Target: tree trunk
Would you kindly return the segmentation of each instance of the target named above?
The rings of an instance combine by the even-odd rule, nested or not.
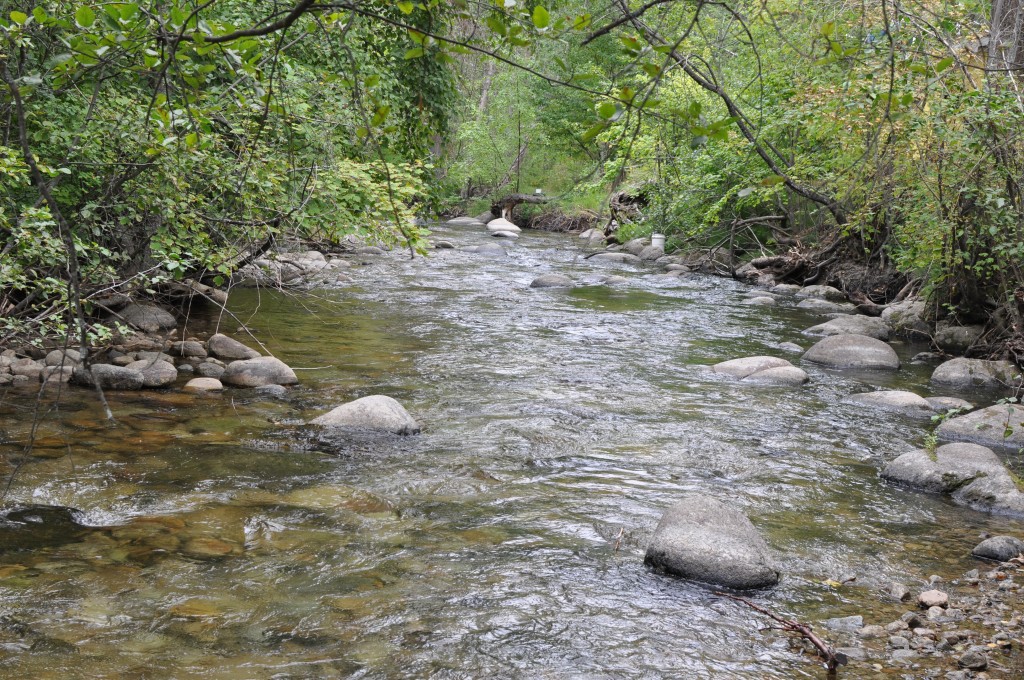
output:
[[[1024,72],[1024,2],[1020,0],[993,0],[990,36],[988,48],[988,60],[990,68],[1005,69],[1019,73]]]

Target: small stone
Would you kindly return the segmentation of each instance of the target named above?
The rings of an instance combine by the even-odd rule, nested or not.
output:
[[[281,385],[266,385],[255,388],[254,392],[259,395],[264,396],[268,396],[278,398],[282,398],[288,394],[288,389]]]
[[[242,360],[251,359],[261,356],[258,352],[237,341],[222,334],[215,334],[208,339],[207,344],[208,351],[216,357],[228,360]]]
[[[217,364],[210,362],[203,362],[196,367],[196,373],[203,377],[214,378],[218,379],[225,373],[225,368]]]
[[[920,594],[918,598],[919,605],[924,608],[936,607],[940,607],[944,608],[948,606],[949,596],[945,593],[938,590],[929,590]]]
[[[902,602],[908,600],[911,596],[911,590],[906,585],[897,582],[893,582],[886,587],[885,594],[897,601]]]
[[[890,623],[885,626],[886,631],[891,634],[895,634],[909,629],[908,625],[905,621],[901,620],[897,620]]]
[[[941,607],[933,606],[928,608],[926,612],[926,617],[930,620],[935,620],[939,619],[944,618],[946,614],[946,610]]]
[[[62,350],[58,349],[52,351],[46,355],[44,362],[47,366],[57,366],[62,365],[75,367],[81,363],[81,355],[79,351],[72,349]]]
[[[163,387],[171,384],[175,382],[178,376],[178,372],[174,365],[164,361],[154,360],[139,360],[126,366],[127,369],[138,371],[143,375],[144,379],[143,386],[149,388]]]
[[[298,381],[294,371],[283,362],[273,357],[257,357],[252,359],[235,361],[230,364],[220,378],[224,383],[241,387],[257,387],[270,384],[288,385],[297,383]]]
[[[839,617],[826,620],[822,622],[822,626],[831,630],[847,632],[855,632],[863,628],[863,617],[859,615],[853,616]]]
[[[564,275],[558,274],[544,274],[534,279],[529,286],[532,288],[572,288],[574,285],[573,280]]]
[[[205,358],[207,355],[207,351],[200,342],[194,341],[181,341],[179,342],[174,342],[171,347],[171,353],[180,357],[192,357]]]
[[[879,625],[867,625],[860,629],[857,634],[861,639],[875,639],[884,637],[886,633],[885,628]]]
[[[905,649],[909,648],[910,644],[909,640],[905,637],[901,636],[891,636],[888,641],[888,645],[893,648],[898,649]]]
[[[958,666],[969,670],[980,671],[987,669],[988,665],[988,658],[984,653],[976,651],[968,651],[958,659]]]

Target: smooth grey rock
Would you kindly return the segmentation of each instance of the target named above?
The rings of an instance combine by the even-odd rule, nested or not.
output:
[[[936,412],[925,398],[908,391],[876,391],[851,395],[844,400],[848,402],[857,403],[884,410],[897,412],[912,416],[929,418]]]
[[[937,385],[951,386],[955,388],[1007,388],[1019,384],[1019,378],[1021,371],[1012,363],[1008,361],[992,361],[959,357],[946,362],[938,366],[934,371],[931,378],[931,382]]]
[[[262,396],[268,396],[276,398],[282,398],[288,395],[288,389],[282,385],[273,384],[267,385],[260,386],[254,389],[255,393]]]
[[[625,277],[613,275],[603,276],[599,278],[599,283],[606,285],[620,285],[628,283],[630,281]]]
[[[448,220],[445,223],[446,225],[460,227],[482,227],[486,226],[485,223],[475,218],[463,216]]]
[[[486,211],[473,218],[485,225],[493,220],[497,217],[491,211]]]
[[[833,287],[825,285],[811,285],[798,289],[795,293],[797,297],[822,299],[830,302],[839,303],[847,302],[848,299],[845,293]]]
[[[189,391],[203,392],[223,390],[223,385],[219,379],[207,377],[198,377],[187,382],[183,389]]]
[[[648,245],[647,239],[637,238],[622,244],[622,251],[639,257],[643,251]]]
[[[846,334],[861,335],[887,341],[890,334],[890,330],[887,324],[879,318],[860,315],[848,315],[835,318],[804,330],[802,334],[813,336],[828,336]]]
[[[178,364],[177,369],[178,373],[183,375],[194,374],[196,371],[196,367],[191,364],[183,363],[179,365]]]
[[[962,354],[982,336],[984,330],[983,326],[978,325],[970,326],[959,326],[940,322],[937,326],[933,338],[936,346],[942,350],[954,354]]]
[[[859,615],[833,618],[822,621],[822,626],[831,630],[846,632],[856,632],[864,627],[863,617]]]
[[[71,348],[65,350],[61,349],[57,349],[50,352],[46,355],[44,362],[46,366],[57,366],[61,365],[74,367],[81,363],[81,355],[79,351]]]
[[[798,303],[797,308],[816,314],[833,314],[837,313],[846,314],[855,314],[857,311],[855,306],[850,303],[837,303],[817,298],[807,298]]]
[[[159,360],[139,360],[125,366],[128,369],[140,372],[143,376],[143,387],[152,388],[164,387],[173,383],[177,380],[178,372],[173,364]]]
[[[530,284],[530,288],[570,288],[574,287],[574,282],[567,276],[560,274],[551,273],[538,276]]]
[[[888,305],[882,312],[881,317],[896,334],[914,337],[925,337],[929,336],[931,329],[929,325],[925,320],[927,309],[923,301],[911,299]]]
[[[354,254],[365,256],[381,256],[385,255],[387,251],[377,246],[365,246],[356,249]]]
[[[519,234],[515,232],[505,231],[495,231],[491,233],[492,237],[499,238],[511,239],[515,239],[519,238]]]
[[[599,236],[603,237],[603,231],[596,229],[592,228],[584,231],[579,234],[577,238],[588,240],[595,236]]]
[[[420,426],[398,401],[383,395],[371,395],[342,405],[312,420],[309,424],[327,427],[350,427],[380,430],[402,435],[416,434],[420,432]]]
[[[908,600],[911,596],[911,591],[906,585],[896,582],[891,582],[885,589],[885,594],[889,597],[897,601],[902,602]]]
[[[926,397],[926,400],[935,412],[944,413],[951,410],[961,410],[966,411],[974,409],[974,404],[963,399],[952,397],[938,396],[940,397]]]
[[[848,660],[864,661],[869,658],[867,651],[859,647],[837,647],[835,651],[840,654],[844,655]]]
[[[856,632],[859,638],[866,639],[878,639],[886,636],[886,632],[883,626],[871,624],[873,625],[866,625]]]
[[[776,301],[774,298],[767,296],[757,296],[744,299],[741,304],[755,306],[772,306],[776,305]]]
[[[780,284],[773,286],[769,291],[776,294],[790,295],[794,295],[802,290],[801,286],[793,284]]]
[[[807,373],[799,368],[791,365],[769,368],[755,372],[741,379],[743,381],[757,384],[794,387],[802,385],[809,381],[809,377]]]
[[[503,247],[497,243],[487,243],[481,245],[462,248],[462,252],[468,252],[487,257],[506,257],[507,253]]]
[[[72,378],[72,382],[92,387],[98,382],[103,389],[116,390],[138,390],[143,387],[145,380],[143,374],[139,371],[124,367],[107,364],[93,364],[90,371],[80,367],[75,368]]]
[[[20,358],[12,361],[9,367],[10,372],[15,376],[22,376],[27,378],[31,381],[38,381],[44,369],[44,364],[29,358]]]
[[[448,249],[453,249],[456,247],[452,242],[444,240],[439,240],[434,243],[434,248],[439,250]]]
[[[983,671],[987,669],[988,665],[988,658],[983,652],[971,650],[965,653],[958,659],[957,664],[962,668],[974,671]]]
[[[176,319],[167,311],[155,306],[140,304],[130,304],[119,312],[121,319],[129,325],[144,332],[153,333],[165,330],[174,329],[177,325]]]
[[[140,351],[138,352],[133,352],[130,356],[136,361],[144,360],[147,361],[161,361],[174,365],[174,358],[164,352],[148,351]]]
[[[175,356],[184,357],[191,357],[204,358],[208,356],[207,352],[202,343],[195,341],[181,341],[172,343],[171,351]]]
[[[639,258],[644,261],[654,261],[665,255],[663,247],[650,245],[644,248],[638,254]]]
[[[889,345],[877,339],[855,334],[844,334],[826,337],[810,348],[803,356],[805,360],[831,368],[842,369],[896,370],[901,366],[897,354]]]
[[[201,377],[214,378],[218,379],[225,373],[225,367],[209,362],[202,362],[194,369]]]
[[[971,443],[954,443],[938,447],[933,454],[925,450],[918,450],[903,454],[884,467],[881,473],[882,478],[901,483],[925,491],[951,494],[954,501],[977,510],[1015,516],[1024,516],[1024,497],[998,457],[991,449]]]
[[[665,510],[645,554],[645,565],[678,576],[724,587],[741,590],[771,587],[779,582],[780,573],[763,539],[746,516],[738,510],[707,496],[691,495]]]
[[[721,362],[712,366],[712,370],[716,373],[728,375],[740,379],[745,378],[755,373],[773,368],[792,366],[790,362],[784,359],[768,356],[753,356]]]
[[[951,418],[940,424],[936,431],[939,438],[948,441],[970,442],[996,448],[1009,448],[1016,449],[1024,447],[1024,406],[1016,404],[996,405]]]
[[[251,359],[235,361],[229,364],[220,379],[225,384],[243,387],[258,387],[271,384],[286,385],[296,384],[298,381],[294,371],[283,362],[273,357],[259,357]]]
[[[779,349],[790,352],[797,353],[802,353],[805,351],[803,347],[795,343],[789,342],[783,342],[778,345]]]
[[[639,257],[627,253],[619,252],[602,252],[592,256],[587,260],[594,262],[607,262],[629,264],[638,264],[642,262]]]
[[[994,536],[983,541],[976,546],[972,551],[973,556],[994,560],[1001,562],[1005,562],[1024,554],[1024,541],[1010,536]]]
[[[210,354],[218,358],[228,360],[241,360],[252,359],[260,356],[260,353],[248,347],[242,343],[222,334],[218,333],[210,337],[207,341],[207,348]]]
[[[69,365],[55,365],[53,366],[46,366],[39,375],[40,381],[46,384],[68,383],[72,378],[75,366]]]
[[[513,223],[503,218],[497,218],[487,223],[487,230],[491,232],[507,232],[520,233],[521,229]]]
[[[920,607],[927,609],[933,607],[937,607],[944,608],[948,606],[949,598],[948,594],[939,590],[933,589],[919,594],[918,601]]]

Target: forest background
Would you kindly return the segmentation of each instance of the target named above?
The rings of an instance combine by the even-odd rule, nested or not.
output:
[[[350,236],[426,253],[425,219],[482,212],[507,194],[543,191],[548,203],[522,206],[515,218],[541,227],[617,225],[619,241],[664,232],[672,250],[724,254],[724,273],[755,257],[781,281],[835,284],[869,307],[916,295],[927,301],[931,319],[987,327],[972,354],[1024,359],[1024,14],[1019,0],[966,1],[702,0],[289,1],[165,0],[149,2],[0,1],[0,346],[54,339],[99,346],[124,332],[115,311],[126,299],[170,295],[188,281],[227,287],[235,270],[271,249],[300,241],[327,249],[343,247]]]

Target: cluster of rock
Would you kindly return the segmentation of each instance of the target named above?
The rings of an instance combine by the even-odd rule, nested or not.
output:
[[[322,286],[348,283],[352,280],[348,273],[354,264],[348,259],[334,256],[328,257],[317,249],[300,252],[277,252],[258,259],[238,270],[233,277],[235,285],[244,286],[267,286],[274,287],[305,286]],[[384,255],[387,251],[377,246],[361,245],[356,242],[348,244],[351,248],[351,255],[370,257]]]
[[[204,342],[194,338],[174,342],[143,338],[117,349],[110,349],[90,358],[88,369],[83,363],[80,351],[73,349],[54,349],[41,358],[20,357],[11,349],[0,354],[0,384],[73,384],[88,387],[98,386],[107,390],[133,390],[170,387],[184,378],[191,378],[184,386],[185,390],[200,391],[221,390],[225,386],[260,388],[297,384],[298,380],[293,370],[277,358],[266,356],[223,334],[215,334]],[[156,312],[168,313],[154,306],[132,318],[158,319]],[[149,306],[135,305],[139,309]]]
[[[984,672],[991,669],[1009,669],[1013,661],[1006,658],[1012,652],[1023,621],[1014,606],[1020,590],[1013,577],[1024,565],[1024,542],[1010,536],[997,536],[985,540],[972,551],[974,557],[997,562],[992,568],[973,569],[947,584],[940,577],[933,575],[927,580],[928,586],[916,598],[916,607],[885,624],[865,624],[861,615],[823,621],[822,625],[840,645],[837,650],[852,661],[872,665],[876,673],[889,675],[885,667],[913,672],[913,677],[940,677],[952,680],[987,677]],[[883,600],[907,602],[913,597],[906,585],[894,583],[883,591]]]

